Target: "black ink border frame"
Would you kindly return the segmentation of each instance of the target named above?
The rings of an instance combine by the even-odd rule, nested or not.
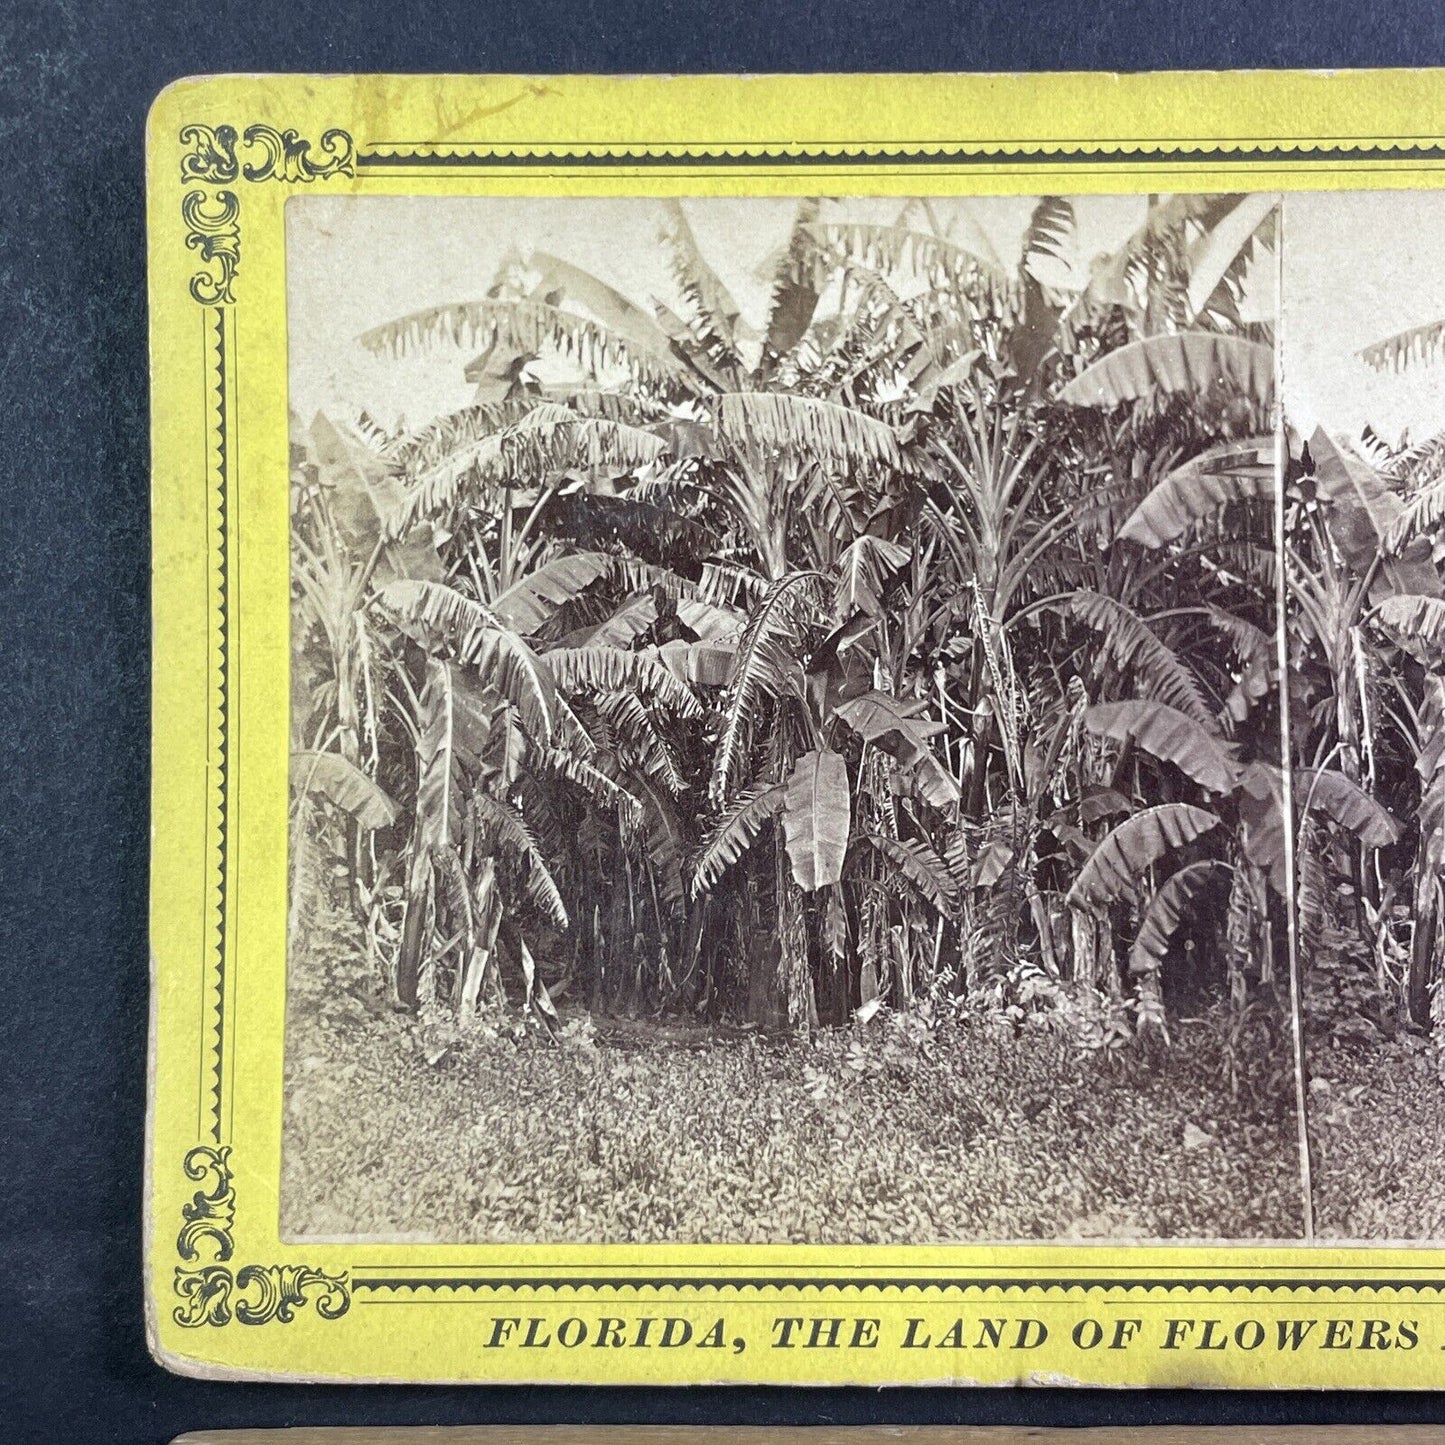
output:
[[[730,169],[835,168],[993,169],[1006,166],[1050,170],[1068,167],[1111,169],[1133,166],[1219,168],[1228,164],[1252,169],[1264,164],[1445,163],[1445,137],[1344,139],[1320,143],[1240,141],[1236,146],[1188,139],[1166,146],[1124,141],[1098,146],[1060,140],[1008,147],[985,141],[977,147],[901,147],[880,142],[877,148],[791,147],[766,143],[684,148],[595,147],[567,149],[545,141],[496,149],[484,143],[375,142],[361,148],[356,157],[357,170],[376,173],[556,168],[565,169]]]
[[[202,447],[207,548],[207,657],[208,685],[205,790],[205,947],[202,954],[198,1142],[185,1153],[181,1171],[199,1187],[180,1211],[172,1318],[182,1328],[291,1323],[296,1310],[312,1303],[321,1318],[334,1321],[346,1313],[352,1301],[348,1276],[297,1263],[233,1265],[236,1200],[230,1156],[231,1087],[229,1049],[234,1040],[236,980],[232,874],[236,801],[233,732],[239,734],[239,699],[232,672],[239,649],[239,510],[235,503],[239,446],[233,419],[237,397],[236,284],[241,265],[241,199],[231,184],[276,181],[295,185],[355,173],[355,150],[350,133],[335,128],[324,131],[316,149],[296,131],[253,122],[240,134],[234,126],[191,123],[180,128],[181,211],[187,248],[197,251],[203,267],[190,278],[189,295],[202,309],[202,352],[205,392]],[[259,154],[256,160],[241,159],[237,149]]]
[[[390,1270],[379,1264],[336,1275],[298,1265],[226,1268],[234,1210],[222,1112],[226,1105],[227,977],[226,897],[230,863],[226,842],[237,777],[228,751],[232,661],[229,554],[232,541],[230,399],[226,315],[240,258],[240,231],[233,193],[222,190],[213,197],[222,215],[218,282],[201,272],[192,282],[192,296],[207,307],[207,328],[216,338],[207,358],[207,386],[213,388],[219,545],[215,560],[221,643],[213,668],[211,729],[219,734],[216,950],[204,962],[202,998],[216,997],[202,1032],[202,1117],[212,1117],[208,1139],[185,1156],[188,1178],[210,1173],[227,1198],[225,1228],[199,1231],[221,1241],[218,1262],[201,1271],[178,1270],[176,1319],[187,1324],[287,1322],[312,1288],[319,1315],[330,1320],[345,1315],[353,1294],[370,1302],[427,1302],[442,1293],[479,1300],[502,1293],[547,1293],[557,1300],[605,1292],[655,1295],[683,1291],[799,1292],[854,1291],[940,1293],[1186,1292],[1208,1296],[1218,1292],[1445,1293],[1445,1270],[1430,1270],[1437,1278],[1283,1277],[1275,1266],[1259,1277],[1187,1277],[1150,1272],[1139,1277],[965,1273],[817,1273],[799,1276],[713,1273],[512,1274],[444,1264]],[[349,133],[336,127],[323,132],[319,163],[296,133],[253,124],[239,142],[264,151],[259,165],[237,164],[235,128],[183,126],[180,141],[193,147],[182,168],[182,179],[213,184],[272,179],[296,185],[338,174],[399,178],[424,174],[551,170],[558,173],[794,170],[821,174],[907,168],[921,175],[955,170],[1086,171],[1127,175],[1130,171],[1238,167],[1242,176],[1263,166],[1445,171],[1445,136],[1168,142],[1039,142],[1010,145],[987,141],[941,148],[937,143],[834,148],[763,143],[731,143],[690,147],[621,145],[568,148],[553,142],[518,143],[379,141],[356,147]],[[212,1206],[213,1194],[202,1190],[186,1209],[182,1237]],[[214,259],[197,222],[199,201],[190,202],[188,244]],[[230,1302],[232,1291],[256,1286],[260,1303]]]

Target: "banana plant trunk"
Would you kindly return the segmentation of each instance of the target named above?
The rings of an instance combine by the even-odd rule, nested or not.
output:
[[[803,893],[793,878],[787,854],[780,835],[774,848],[773,913],[772,927],[761,926],[755,921],[743,931],[751,943],[747,961],[748,978],[747,1021],[763,1030],[805,1034],[817,1025],[817,1013],[813,994]]]
[[[992,700],[985,683],[986,671],[983,642],[975,637],[971,656],[968,707],[973,712],[972,767],[964,803],[964,816],[973,821],[982,821],[987,811],[987,773],[993,728],[993,713]]]
[[[294,961],[299,955],[302,896],[310,866],[311,824],[308,794],[303,793],[297,803],[295,815],[290,824],[290,858],[287,931],[287,956]]]
[[[1421,858],[1417,861],[1414,891],[1414,930],[1406,984],[1407,1004],[1410,1018],[1418,1026],[1428,1028],[1432,1021],[1432,996],[1440,968],[1440,946],[1439,887],[1422,849]]]
[[[409,871],[401,940],[398,952],[396,972],[396,993],[398,1006],[409,1012],[415,1012],[419,1005],[419,984],[427,933],[429,895],[431,878],[430,857],[418,839],[414,839],[411,865]]]
[[[817,1018],[813,995],[803,892],[793,878],[786,851],[780,844],[775,850],[776,866],[778,929],[778,959],[777,982],[782,1023],[790,1034],[806,1035],[816,1027]]]

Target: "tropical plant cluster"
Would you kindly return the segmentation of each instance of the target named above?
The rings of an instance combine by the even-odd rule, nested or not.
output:
[[[1441,771],[1427,740],[1441,713],[1445,603],[1418,536],[1440,513],[1439,452],[1390,458],[1380,472],[1317,444],[1292,459],[1287,541],[1308,567],[1280,568],[1272,316],[1249,303],[1277,243],[1275,197],[1152,197],[1133,236],[1084,266],[1068,199],[1039,199],[1017,254],[1001,258],[967,213],[910,201],[891,224],[860,224],[837,202],[803,200],[771,270],[766,320],[751,326],[698,243],[683,203],[661,203],[658,245],[676,279],[677,307],[630,298],[556,256],[511,257],[485,295],[398,318],[362,338],[378,356],[453,355],[476,390],[473,404],[414,429],[383,427],[367,416],[293,421],[293,873],[339,868],[377,980],[400,1007],[466,1022],[502,1010],[559,1033],[564,998],[596,1014],[672,1014],[802,1034],[884,1007],[906,1014],[951,998],[989,999],[1021,1029],[1066,1015],[1103,1050],[1212,1005],[1275,1020],[1289,994],[1290,850],[1321,895],[1344,868],[1367,923],[1404,895],[1438,929]],[[1364,638],[1406,653],[1410,703],[1361,650]],[[1277,620],[1287,572],[1291,608],[1289,718],[1282,705]],[[1281,759],[1288,722],[1308,803],[1296,816]],[[1337,892],[1301,923],[1307,939],[1340,904]],[[1400,838],[1411,807],[1428,819],[1418,847]]]
[[[1410,1025],[1428,1027],[1438,1013],[1445,896],[1445,531],[1445,437],[1389,444],[1368,428],[1352,443],[1320,428],[1307,438],[1292,435],[1286,522],[1292,754],[1300,824],[1299,928],[1302,951],[1333,985],[1333,1000],[1319,1011],[1321,1025],[1369,1030],[1369,1007],[1340,1002],[1365,979]],[[1362,353],[1368,365],[1395,371],[1434,359],[1445,329],[1437,324],[1383,340]],[[1338,772],[1371,801],[1369,810],[1331,781]]]

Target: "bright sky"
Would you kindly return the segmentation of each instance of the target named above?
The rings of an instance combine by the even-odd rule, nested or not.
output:
[[[472,389],[462,376],[471,351],[399,360],[372,357],[356,341],[364,330],[427,306],[482,297],[506,253],[544,250],[582,266],[645,306],[654,297],[678,304],[658,236],[661,206],[651,199],[372,197],[305,196],[287,205],[290,383],[293,408],[306,420],[320,408],[344,417],[363,407],[388,424],[402,417],[412,427],[470,402]],[[1282,337],[1285,404],[1292,423],[1307,435],[1317,425],[1353,437],[1367,421],[1391,441],[1407,429],[1417,441],[1445,427],[1445,360],[1398,373],[1375,373],[1359,361],[1359,349],[1396,332],[1445,317],[1445,192],[1298,193],[1285,197]],[[798,203],[786,198],[706,199],[683,201],[701,249],[755,327],[766,317],[769,262],[784,242]],[[941,226],[976,226],[1007,265],[1014,265],[1035,197],[932,201]],[[1091,257],[1117,246],[1143,220],[1144,196],[1076,198],[1075,279],[1082,280]],[[892,223],[899,215],[900,199],[865,198],[826,202],[827,218]]]
[[[372,357],[356,341],[364,330],[429,306],[482,298],[508,252],[542,250],[589,270],[643,306],[654,296],[677,308],[677,296],[657,237],[663,215],[658,201],[646,199],[366,197],[295,197],[287,204],[289,364],[292,408],[305,420],[322,408],[344,417],[362,407],[387,425],[402,417],[410,427],[469,403],[472,389],[461,373],[472,352],[397,360]],[[682,202],[701,250],[755,327],[763,325],[768,299],[768,263],[786,239],[798,202],[772,198],[707,198]],[[1076,201],[1078,275],[1086,275],[1088,258],[1119,245],[1144,219],[1145,197],[1085,197]],[[933,201],[945,229],[962,206],[1008,266],[1015,264],[1035,197]],[[827,219],[893,223],[903,201],[874,198],[827,202]]]
[[[1392,443],[1406,430],[1418,442],[1445,428],[1445,361],[1412,365],[1402,373],[1372,371],[1358,358],[1360,349],[1399,332],[1445,318],[1445,193],[1391,191],[1287,195],[1284,205],[1282,347],[1283,392],[1288,420],[1306,436],[1318,426],[1354,439],[1366,423]]]

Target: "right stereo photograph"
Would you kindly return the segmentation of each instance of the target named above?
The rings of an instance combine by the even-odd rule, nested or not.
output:
[[[1279,360],[1288,450],[1284,505],[1284,617],[1296,834],[1296,898],[1315,1234],[1324,1240],[1416,1241],[1445,1239],[1445,1058],[1438,1046],[1445,1001],[1440,988],[1445,927],[1445,357],[1445,195],[1403,192],[1291,195],[1285,199]]]

